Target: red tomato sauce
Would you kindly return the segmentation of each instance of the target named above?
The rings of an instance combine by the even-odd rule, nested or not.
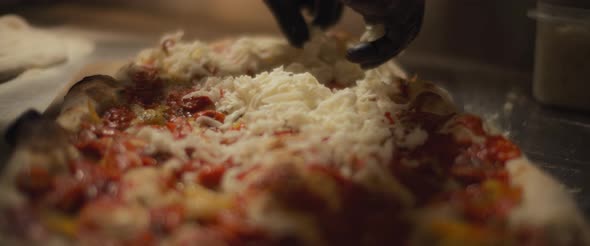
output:
[[[107,127],[119,130],[124,130],[130,126],[132,120],[136,118],[135,113],[126,107],[114,107],[107,110],[102,116],[103,124]]]
[[[159,71],[154,67],[140,67],[137,71],[130,72],[129,76],[132,81],[132,85],[127,86],[123,91],[124,95],[128,103],[137,104],[147,107],[155,107],[160,100],[163,99],[164,82],[159,77]]]

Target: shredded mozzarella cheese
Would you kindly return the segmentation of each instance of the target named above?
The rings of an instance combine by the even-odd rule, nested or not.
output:
[[[190,160],[211,165],[235,164],[225,172],[221,181],[220,191],[225,194],[238,193],[259,179],[264,173],[279,165],[292,165],[299,166],[313,164],[335,167],[344,176],[369,188],[396,197],[405,205],[412,205],[414,197],[392,176],[385,171],[384,165],[393,161],[395,145],[412,148],[422,145],[428,136],[424,130],[417,128],[408,133],[385,116],[408,109],[408,104],[395,103],[394,99],[400,94],[400,79],[406,77],[400,69],[391,63],[366,73],[343,57],[346,46],[341,42],[316,33],[302,50],[292,49],[286,42],[270,38],[246,38],[207,45],[199,42],[181,43],[179,34],[163,38],[163,48],[143,51],[134,65],[156,67],[164,80],[170,83],[188,83],[195,91],[185,95],[183,99],[206,96],[214,102],[216,110],[226,115],[223,124],[204,115],[191,122],[192,133],[179,139],[167,130],[144,126],[137,126],[127,130],[134,135],[150,143],[149,153],[171,153],[176,160],[186,161]],[[261,196],[263,208],[253,205],[248,213],[253,222],[263,225],[277,225],[276,218],[293,215],[281,214],[266,216],[272,209],[271,201]],[[298,231],[305,221],[293,220],[302,222],[275,227],[277,231]],[[245,178],[238,178],[238,174],[256,167],[259,171]],[[344,89],[331,89],[332,84]],[[358,165],[364,166],[359,171]]]

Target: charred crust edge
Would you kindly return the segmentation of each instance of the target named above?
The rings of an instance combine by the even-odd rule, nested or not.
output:
[[[32,124],[36,123],[44,118],[41,113],[33,109],[29,109],[23,113],[12,123],[8,126],[4,135],[5,140],[11,147],[15,147],[17,143],[19,138],[28,127]]]
[[[70,87],[66,95],[71,93],[72,91],[81,86],[93,83],[99,82],[103,82],[109,86],[114,87],[116,87],[120,84],[118,84],[116,79],[110,76],[106,75],[93,75],[91,76],[87,76],[82,79],[74,84],[74,85]]]
[[[65,89],[60,95],[59,94],[45,111],[43,115],[49,118],[53,119],[57,118],[61,111],[64,103],[65,98],[69,95],[73,94],[78,88],[82,88],[89,86],[93,84],[103,84],[113,88],[120,87],[121,85],[116,79],[110,76],[106,75],[102,75],[97,75],[87,76],[83,78],[69,87],[66,92]]]

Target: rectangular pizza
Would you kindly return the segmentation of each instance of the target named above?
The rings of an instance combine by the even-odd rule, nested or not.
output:
[[[64,97],[55,117],[33,111],[26,112],[8,129],[6,138],[11,147],[11,158],[2,168],[0,191],[0,245],[590,245],[590,232],[584,218],[568,193],[552,178],[535,167],[512,142],[477,116],[458,110],[449,94],[435,84],[408,77],[393,61],[367,72],[343,58],[349,41],[341,35],[316,33],[303,49],[291,48],[285,40],[271,37],[244,37],[208,43],[198,41],[185,42],[179,33],[163,37],[158,46],[143,51],[115,74],[89,76],[72,86]]]

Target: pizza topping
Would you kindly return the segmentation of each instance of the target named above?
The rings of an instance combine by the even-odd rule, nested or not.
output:
[[[104,168],[113,170],[122,171],[132,168],[142,166],[142,162],[141,155],[137,152],[137,148],[131,143],[127,141],[123,140],[116,140],[111,142],[109,147],[106,151],[102,160],[101,159],[101,164]]]
[[[133,111],[128,108],[124,107],[113,107],[105,112],[102,118],[105,126],[119,130],[123,130],[129,127],[132,121],[136,116]]]
[[[516,145],[505,138],[501,136],[491,136],[486,139],[486,150],[482,150],[478,155],[482,158],[496,163],[501,163],[505,164],[509,160],[515,159],[521,156],[521,151]]]
[[[204,96],[199,97],[183,98],[181,104],[180,104],[183,109],[187,112],[193,114],[197,112],[202,111],[209,108],[213,105],[213,103],[210,98],[205,96]]]
[[[200,169],[198,173],[198,179],[199,183],[205,187],[212,189],[218,188],[220,184],[223,176],[227,169],[227,167],[221,165],[215,166],[207,165]]]
[[[406,129],[401,128],[397,127],[399,128],[394,128],[394,133],[397,138],[396,142],[398,147],[402,148],[406,148],[413,149],[419,146],[423,145],[428,137],[428,133],[420,128],[421,127],[417,127],[410,129],[406,128]]]
[[[181,116],[190,117],[202,111],[210,110],[215,108],[214,102],[207,96],[189,96],[196,91],[190,90],[176,90],[170,93],[166,100],[167,105],[170,107],[167,111],[174,116]]]
[[[47,226],[48,229],[50,230],[69,237],[73,237],[76,235],[78,228],[77,222],[75,217],[58,213],[50,212],[46,212],[40,215],[40,219],[41,223]]]
[[[438,242],[441,245],[505,245],[509,243],[505,239],[506,235],[499,231],[480,226],[475,225],[461,221],[437,219],[436,220],[427,222],[431,233],[423,238],[415,240],[416,245],[425,245],[432,241]]]
[[[439,98],[416,95],[421,99],[408,106],[408,110],[393,114],[364,102],[377,102],[378,95],[354,94],[349,88],[334,92],[308,77],[277,70],[254,78],[243,77],[238,80],[225,80],[201,89],[175,87],[169,91],[166,101],[168,116],[165,129],[170,133],[161,132],[161,128],[141,128],[140,138],[156,147],[152,153],[170,153],[174,158],[200,160],[183,165],[166,181],[167,185],[184,196],[183,216],[208,221],[230,204],[228,198],[213,192],[239,191],[236,185],[240,183],[253,184],[256,189],[269,194],[287,209],[313,214],[323,221],[336,221],[336,214],[356,221],[355,225],[373,228],[364,232],[370,234],[379,230],[351,214],[359,208],[352,204],[366,204],[365,197],[375,197],[367,188],[380,192],[386,191],[368,183],[363,188],[348,179],[350,172],[366,173],[367,165],[356,165],[361,157],[364,162],[392,160],[393,180],[388,185],[398,179],[402,185],[391,198],[408,191],[417,198],[415,204],[405,201],[403,206],[429,206],[440,199],[453,199],[458,201],[456,209],[470,218],[481,216],[503,219],[513,204],[518,204],[518,193],[500,192],[499,198],[513,193],[514,200],[507,200],[496,207],[486,208],[478,202],[460,195],[445,195],[454,186],[465,184],[475,187],[492,179],[507,183],[507,177],[503,164],[508,160],[519,156],[519,151],[500,137],[481,135],[486,141],[467,142],[458,139],[451,133],[439,133],[448,125],[463,125],[463,118],[455,118],[430,104]],[[263,168],[285,153],[302,155],[303,163],[328,160],[339,164],[334,167],[308,164],[311,172],[302,177],[281,165],[275,169]],[[152,217],[159,231],[168,233],[181,224],[179,210],[154,210]],[[337,155],[328,154],[324,159],[317,159],[324,149],[338,148],[345,141],[366,148],[391,137],[395,139],[394,143],[381,145],[380,149],[364,152],[360,150],[352,154],[343,148]],[[333,224],[324,224],[328,241],[339,242],[342,232],[356,228]],[[106,160],[122,171],[142,164],[133,164],[134,154],[116,158],[128,164]],[[242,172],[230,175],[231,166],[205,164],[201,163],[223,163],[230,156],[243,166]],[[385,222],[375,218],[371,223],[402,230],[403,219]],[[349,131],[357,131],[361,129],[388,129],[382,133],[364,132],[357,135],[350,135]],[[378,203],[387,203],[396,208],[403,207],[398,199],[384,198]],[[161,194],[160,188],[152,187],[153,195],[138,200],[150,200],[167,195]],[[239,237],[241,241],[252,232],[233,231],[225,237]],[[222,91],[224,95],[213,102],[208,91]],[[330,134],[313,136],[318,129],[329,129]],[[465,126],[469,131],[478,125],[476,121]],[[384,239],[400,243],[404,237]],[[239,123],[231,112],[241,112]],[[204,118],[218,123],[200,124]],[[307,139],[305,146],[298,142],[300,137]],[[267,236],[255,233],[258,241]],[[215,106],[229,115],[212,110]],[[375,174],[356,177],[370,179]],[[163,139],[162,145],[156,144],[155,139]],[[358,240],[351,236],[344,241]],[[122,194],[131,194],[129,188]],[[210,131],[202,130],[215,125]],[[396,152],[387,154],[393,147]],[[485,195],[492,190],[482,190]]]
[[[125,88],[124,93],[128,102],[135,103],[139,104],[145,107],[154,107],[157,102],[162,99],[163,95],[164,83],[159,77],[158,71],[152,68],[147,67],[137,68],[137,71],[130,71],[131,75],[130,75],[133,84]]]
[[[315,30],[311,41],[307,43],[305,49],[301,51],[293,48],[285,41],[272,38],[261,37],[249,38],[241,38],[234,41],[221,41],[208,45],[198,41],[191,43],[182,42],[182,32],[174,33],[163,37],[159,48],[142,51],[134,64],[138,66],[148,66],[157,68],[162,72],[158,75],[166,80],[184,83],[202,79],[208,76],[252,75],[271,70],[279,66],[285,66],[285,69],[296,73],[311,72],[322,84],[327,84],[331,81],[338,81],[339,86],[347,86],[352,84],[363,77],[363,71],[359,66],[344,59],[345,47],[340,39],[320,34],[320,30]]]
[[[177,201],[178,197],[178,194],[168,189],[168,183],[167,182],[168,176],[157,168],[155,167],[142,167],[133,169],[124,174],[120,183],[120,190],[118,193],[124,202],[137,203],[149,208],[152,208],[166,206]]]
[[[107,239],[124,240],[131,240],[142,234],[149,226],[149,220],[150,216],[148,211],[136,205],[130,204],[126,204],[111,198],[101,198],[84,207],[80,213],[80,222],[79,220],[80,229],[79,233],[82,235],[86,234],[103,236]]]
[[[147,109],[142,107],[138,105],[134,105],[132,108],[134,112],[137,116],[136,120],[137,124],[144,123],[142,124],[155,125],[164,125],[166,122],[164,111],[167,109],[163,106],[159,106],[153,109]],[[130,123],[134,125],[135,122]]]
[[[395,121],[393,117],[392,116],[391,112],[386,112],[385,115],[384,115],[388,122],[388,123],[392,125],[395,124]]]
[[[89,159],[96,160],[100,160],[104,155],[108,146],[108,142],[107,139],[101,138],[103,139],[94,139],[83,141],[79,141],[76,145],[77,148]]]
[[[49,173],[47,169],[40,167],[33,166],[22,171],[17,175],[16,180],[17,186],[20,191],[28,195],[32,199],[38,198],[42,196],[52,189],[53,185],[53,175]]]
[[[484,129],[482,120],[480,118],[473,115],[465,115],[463,116],[458,118],[456,122],[458,124],[462,125],[473,132],[475,134],[479,136],[482,136],[486,134]]]
[[[47,195],[44,200],[48,204],[55,207],[64,212],[75,212],[84,205],[87,201],[104,194],[112,194],[116,192],[114,185],[117,182],[120,175],[119,171],[110,170],[92,163],[83,161],[72,162],[70,168],[71,176],[60,175],[55,178],[54,187]]]
[[[72,240],[91,244],[128,245],[285,245],[406,245],[416,242],[424,244],[504,244],[518,237],[508,230],[508,216],[522,201],[522,189],[512,184],[505,163],[521,156],[520,150],[503,136],[490,134],[478,117],[457,114],[443,91],[424,81],[397,79],[388,68],[365,72],[342,58],[345,45],[326,37],[314,37],[303,51],[291,50],[284,41],[248,38],[211,45],[180,42],[180,35],[165,37],[158,49],[144,51],[127,72],[123,93],[126,103],[106,107],[81,123],[78,132],[71,132],[71,142],[79,155],[69,161],[69,172],[58,173],[38,167],[31,167],[18,173],[15,184],[19,192],[30,198],[24,203],[40,215],[42,227]],[[30,219],[23,228],[38,223]]]
[[[184,198],[183,203],[186,210],[186,216],[193,219],[206,220],[211,220],[218,216],[232,206],[232,202],[231,197],[226,194],[216,192],[196,184],[192,184],[188,183],[182,191]]]
[[[45,201],[47,204],[63,212],[70,213],[75,213],[83,206],[87,199],[87,188],[95,188],[82,182],[79,182],[72,178],[67,176],[57,176],[55,183],[55,189],[50,193],[46,196]]]
[[[468,220],[484,223],[489,221],[506,219],[511,209],[517,206],[521,198],[521,193],[520,189],[512,187],[507,182],[498,181],[493,179],[489,179],[480,184],[472,185],[454,194],[451,200],[458,203],[458,205],[464,213]]]
[[[164,233],[171,233],[183,224],[185,217],[185,210],[183,206],[179,204],[174,204],[168,206],[152,209],[150,212],[150,217],[152,230],[157,232]]]
[[[211,118],[221,123],[223,123],[225,122],[225,118],[226,116],[222,113],[212,110],[207,110],[205,111],[199,112],[198,115],[200,117],[202,116]]]
[[[173,118],[173,119],[166,123],[166,126],[176,139],[180,139],[185,137],[191,133],[193,129],[192,127],[186,119],[179,117],[175,118]]]

